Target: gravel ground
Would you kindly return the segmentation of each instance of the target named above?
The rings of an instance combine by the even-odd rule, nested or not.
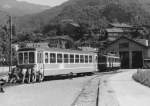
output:
[[[98,76],[94,78],[90,80],[89,80],[83,88],[80,94],[79,96],[78,94],[78,96],[75,100],[73,104],[70,106],[96,106],[97,100],[96,102],[97,98],[97,94],[99,81],[100,78]]]
[[[96,76],[89,76],[87,77],[83,77],[70,79],[60,80],[46,81],[46,82],[30,84],[24,84],[22,85],[5,88],[5,93],[0,93],[0,106],[71,106],[71,105],[77,97],[88,80]]]
[[[132,74],[136,72],[136,70],[127,70],[121,73],[116,74],[109,78],[110,82],[111,85],[114,90],[120,105],[121,106],[150,106],[150,88],[141,84],[137,82],[132,79]]]
[[[100,82],[99,89],[99,99],[98,106],[136,106],[140,104],[141,102],[139,101],[137,102],[138,99],[134,96],[136,95],[140,100],[144,99],[145,103],[150,103],[147,101],[149,101],[148,97],[143,97],[148,94],[150,95],[149,88],[143,86],[139,84],[132,80],[131,76],[132,76],[133,71],[125,70],[125,72],[122,72],[123,70],[118,73],[109,73],[111,74],[105,73],[101,74],[92,76],[82,77],[70,79],[53,80],[40,83],[31,84],[27,84],[16,86],[9,87],[5,89],[6,93],[0,93],[0,99],[1,101],[0,106],[96,106],[97,93],[98,87],[99,82]],[[143,106],[150,106],[148,105],[144,105],[144,103],[143,102]],[[132,104],[134,103],[135,105]]]
[[[116,98],[115,92],[114,91],[110,85],[109,80],[109,78],[113,75],[105,75],[100,78],[99,95],[99,102],[98,106],[119,106],[118,100]]]

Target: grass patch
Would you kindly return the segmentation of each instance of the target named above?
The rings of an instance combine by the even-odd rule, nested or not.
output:
[[[150,68],[149,70],[147,69],[148,70],[138,69],[137,72],[132,75],[132,78],[136,81],[140,83],[149,87],[150,87]]]

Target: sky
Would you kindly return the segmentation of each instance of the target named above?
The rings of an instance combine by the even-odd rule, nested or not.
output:
[[[69,0],[16,0],[19,1],[26,1],[32,3],[44,5],[48,5],[52,7],[58,5],[59,5],[64,2]]]

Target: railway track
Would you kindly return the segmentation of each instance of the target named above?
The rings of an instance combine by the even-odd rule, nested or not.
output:
[[[99,102],[99,88],[100,80],[100,76],[97,75],[97,76],[89,80],[84,86],[80,93],[76,98],[72,104],[71,106],[98,106]]]

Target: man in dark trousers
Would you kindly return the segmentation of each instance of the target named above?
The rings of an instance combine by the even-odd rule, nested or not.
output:
[[[0,93],[4,93],[3,84],[4,86],[5,82],[4,80],[0,80]]]

